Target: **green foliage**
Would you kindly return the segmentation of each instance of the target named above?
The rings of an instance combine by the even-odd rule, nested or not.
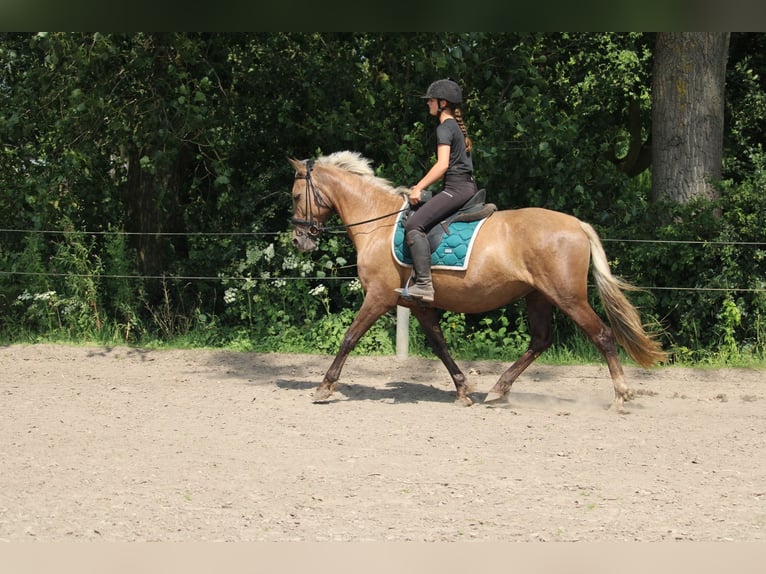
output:
[[[653,239],[646,243],[608,244],[616,272],[638,285],[649,288],[651,295],[644,293],[633,297],[650,322],[660,322],[677,361],[702,360],[741,357],[763,358],[766,354],[763,336],[763,326],[766,280],[766,254],[762,231],[762,222],[766,216],[766,196],[760,191],[765,183],[763,170],[759,169],[735,188],[730,182],[721,184],[722,197],[718,202],[698,201],[684,205],[656,204],[649,206],[645,216],[630,221],[630,227],[621,227],[622,236]]]
[[[333,315],[326,315],[319,320],[316,325],[311,325],[310,336],[306,342],[308,347],[314,352],[332,354],[336,353],[347,330],[356,315],[356,309],[346,308]],[[354,350],[353,354],[376,355],[390,355],[395,353],[395,319],[390,315],[384,315],[362,338]]]
[[[99,294],[101,290],[98,282],[93,276],[100,274],[102,267],[101,259],[93,253],[94,237],[87,237],[80,233],[67,233],[65,240],[52,244],[47,269],[47,281],[45,286],[39,283],[31,289],[25,288],[15,296],[12,308],[24,332],[37,332],[43,336],[89,337],[96,335],[104,327]],[[40,268],[40,260],[44,246],[40,241],[28,243],[23,260],[30,262],[33,268]]]
[[[141,335],[141,325],[140,316],[138,311],[140,299],[136,280],[130,277],[135,259],[135,253],[128,247],[125,235],[118,230],[111,230],[104,236],[103,259],[103,272],[105,276],[103,294],[105,312],[119,337],[127,344],[135,342]]]
[[[466,124],[474,143],[477,180],[499,207],[541,206],[569,212],[595,224],[605,239],[646,239],[646,244],[611,240],[605,243],[615,271],[648,291],[629,294],[648,322],[662,324],[676,361],[764,356],[764,193],[764,34],[733,34],[727,85],[727,133],[721,199],[717,204],[661,205],[651,203],[650,174],[641,160],[650,142],[652,34],[642,33],[0,33],[0,230],[0,243],[0,334],[6,341],[69,337],[141,344],[167,340],[186,345],[225,346],[244,350],[335,351],[364,296],[356,276],[354,249],[344,235],[325,235],[314,254],[296,254],[287,232],[293,172],[286,160],[351,148],[371,158],[378,174],[401,186],[416,182],[428,167],[435,150],[433,122],[419,96],[435,78],[452,76],[464,87]],[[525,349],[528,337],[522,303],[477,317],[445,313],[442,324],[449,343],[458,355],[512,359]],[[393,318],[386,316],[361,340],[357,353],[393,352]],[[588,347],[567,318],[556,316],[556,351],[563,357]],[[427,354],[423,335],[413,328],[413,350]]]
[[[526,350],[530,340],[523,305],[498,310],[497,312],[476,317],[470,317],[461,313],[445,312],[441,319],[441,327],[451,352],[458,358],[478,358],[504,360],[514,360]]]
[[[486,316],[481,319],[479,330],[472,333],[469,340],[473,348],[473,355],[490,358],[516,358],[527,349],[530,339],[524,315],[520,313],[516,316],[514,325],[503,311],[497,318]]]

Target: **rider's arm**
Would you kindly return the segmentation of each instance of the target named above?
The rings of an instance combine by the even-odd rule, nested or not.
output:
[[[410,202],[414,204],[419,203],[423,189],[442,179],[449,165],[450,149],[449,145],[442,144],[437,146],[437,159],[435,163],[417,184],[411,188],[410,195]]]

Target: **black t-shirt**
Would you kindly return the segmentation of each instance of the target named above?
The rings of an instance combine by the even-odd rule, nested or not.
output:
[[[437,126],[437,145],[450,145],[450,151],[449,166],[445,175],[471,174],[473,170],[473,165],[471,155],[466,151],[465,142],[465,138],[456,120],[452,118],[448,118]]]

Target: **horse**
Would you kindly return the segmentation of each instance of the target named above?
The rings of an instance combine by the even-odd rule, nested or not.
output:
[[[296,170],[293,187],[292,246],[302,252],[313,251],[330,215],[337,213],[357,252],[357,275],[365,293],[363,302],[341,342],[339,350],[313,396],[313,403],[326,403],[335,391],[347,356],[377,319],[399,305],[409,307],[423,330],[430,347],[449,372],[456,389],[455,404],[469,406],[474,402],[468,394],[474,391],[449,352],[439,322],[441,310],[470,314],[486,313],[521,298],[525,299],[530,340],[526,350],[501,376],[484,398],[484,404],[508,403],[511,385],[553,342],[553,311],[556,306],[580,327],[605,358],[614,389],[614,399],[610,405],[619,413],[627,413],[623,404],[636,396],[626,382],[617,347],[618,342],[635,362],[646,369],[667,359],[656,335],[646,332],[637,310],[622,292],[638,289],[612,274],[599,236],[591,225],[565,213],[534,207],[496,211],[482,224],[473,246],[470,263],[465,270],[432,269],[435,299],[429,304],[406,299],[394,290],[408,279],[411,269],[397,262],[392,252],[392,241],[399,215],[407,206],[406,189],[393,186],[388,180],[376,176],[369,160],[357,152],[341,151],[309,160],[287,159]],[[610,325],[606,325],[588,303],[588,276],[590,267]]]

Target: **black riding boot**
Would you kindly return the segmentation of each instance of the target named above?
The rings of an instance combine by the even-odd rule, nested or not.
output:
[[[429,242],[425,234],[420,231],[411,231],[407,233],[405,240],[410,250],[410,254],[412,259],[415,277],[415,283],[407,288],[409,297],[429,303],[434,301],[434,292],[431,274],[431,251]],[[404,289],[396,289],[397,292],[402,293]]]

